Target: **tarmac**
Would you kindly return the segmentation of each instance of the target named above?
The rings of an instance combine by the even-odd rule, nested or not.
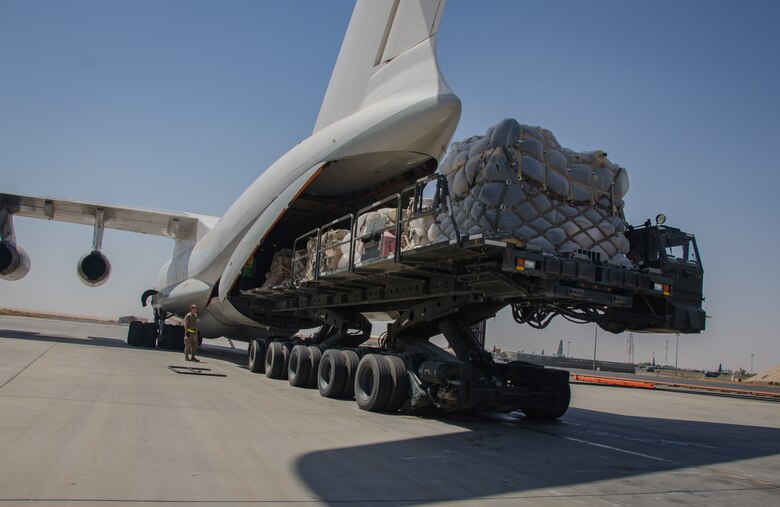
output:
[[[0,316],[0,505],[120,505],[124,506],[187,505],[314,505],[633,506],[755,506],[780,505],[780,403],[662,391],[574,384],[571,409],[558,421],[549,424],[526,421],[521,414],[466,414],[435,411],[376,414],[359,410],[354,401],[321,398],[317,390],[293,388],[286,382],[251,373],[245,368],[246,350],[232,350],[225,339],[204,347],[198,367],[213,375],[176,373],[177,367],[188,367],[181,353],[126,346],[124,326]]]

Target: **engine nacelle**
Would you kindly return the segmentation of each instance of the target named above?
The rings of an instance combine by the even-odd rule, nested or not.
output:
[[[108,280],[111,270],[111,266],[106,256],[99,251],[93,250],[80,258],[77,265],[77,273],[80,280],[86,285],[92,287],[97,287],[102,285]]]
[[[29,271],[31,263],[30,258],[26,251],[21,247],[14,243],[6,241],[0,241],[0,279],[11,281],[18,280],[26,276]]]

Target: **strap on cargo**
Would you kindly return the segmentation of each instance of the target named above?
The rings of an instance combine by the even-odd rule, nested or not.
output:
[[[517,150],[517,149],[513,147],[513,152],[517,160],[516,165],[517,163],[517,173],[516,180],[519,184],[523,179],[522,172],[522,149],[519,150],[519,156]],[[523,143],[522,138],[517,141],[517,146],[521,148]]]
[[[613,216],[617,216],[617,208],[615,204],[615,198],[614,189],[615,183],[613,180],[613,182],[610,186],[610,195],[611,201],[610,199],[611,208]],[[619,168],[618,173],[619,175],[620,170]]]

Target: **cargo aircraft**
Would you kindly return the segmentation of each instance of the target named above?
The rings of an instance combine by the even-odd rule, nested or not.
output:
[[[201,308],[201,337],[245,338],[278,335],[288,336],[297,331],[297,322],[259,322],[253,318],[250,304],[242,295],[241,270],[250,263],[255,271],[249,286],[261,285],[278,245],[291,245],[295,238],[329,220],[351,213],[434,172],[457,126],[462,105],[442,77],[436,59],[436,38],[446,0],[357,0],[312,135],[289,151],[258,176],[221,218],[186,212],[169,212],[29,195],[0,193],[0,280],[13,281],[24,277],[30,269],[30,258],[18,241],[13,224],[14,215],[82,224],[95,228],[91,248],[77,263],[77,275],[87,286],[99,286],[107,281],[112,266],[101,250],[104,228],[165,236],[174,239],[173,255],[160,271],[155,287],[141,295],[144,306],[150,298],[156,316],[185,315],[192,303]]]

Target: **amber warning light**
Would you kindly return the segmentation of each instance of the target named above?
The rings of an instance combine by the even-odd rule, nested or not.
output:
[[[536,261],[527,259],[517,258],[516,261],[516,271],[523,271],[527,269],[536,269]]]

